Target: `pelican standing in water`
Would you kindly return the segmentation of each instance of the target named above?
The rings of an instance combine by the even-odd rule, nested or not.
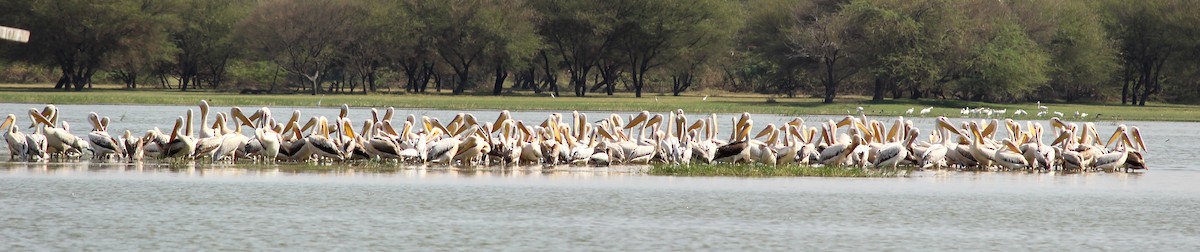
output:
[[[19,131],[16,125],[16,116],[12,114],[8,114],[3,123],[0,123],[0,129],[4,129],[4,138],[6,141],[10,156],[10,160],[15,160],[24,161],[28,160],[28,150],[29,146],[27,137]]]
[[[125,149],[122,145],[122,142],[117,140],[109,135],[107,129],[109,121],[107,117],[101,119],[99,115],[93,112],[89,114],[89,123],[93,125],[93,130],[88,135],[89,142],[93,149],[93,159],[107,159],[111,155],[122,156]]]
[[[714,158],[714,162],[721,162],[736,163],[740,161],[750,161],[752,158],[749,136],[753,122],[748,113],[743,113],[741,117],[733,120],[733,129],[730,142],[717,148]]]
[[[249,138],[242,134],[242,123],[236,122],[234,124],[239,126],[230,132],[226,133],[228,116],[222,113],[218,113],[216,119],[217,128],[216,132],[221,134],[221,142],[218,148],[212,153],[211,158],[214,161],[229,159],[228,160],[236,161],[238,158],[237,152],[242,149],[249,142]],[[235,119],[235,121],[240,121],[244,119]]]
[[[138,137],[133,137],[131,130],[126,130],[120,140],[124,149],[123,153],[125,158],[131,161],[138,161],[142,159],[144,152],[143,139]]]
[[[66,156],[74,154],[80,154],[85,150],[90,148],[86,141],[70,133],[67,129],[65,125],[61,128],[56,127],[58,115],[57,108],[50,105],[40,113],[35,109],[30,108],[30,115],[35,124],[42,124],[39,129],[44,137],[47,148],[45,149],[47,154],[54,154]],[[48,118],[44,116],[47,112],[51,115]]]
[[[196,136],[197,139],[205,139],[210,138],[221,135],[215,129],[215,127],[207,127],[207,119],[209,112],[209,103],[205,100],[201,100],[199,106],[200,112],[199,123],[200,127],[198,132]],[[188,123],[191,124],[190,120]]]
[[[196,147],[196,139],[185,132],[186,133],[181,133],[185,120],[183,117],[178,117],[172,131],[170,136],[165,143],[161,143],[162,149],[159,154],[160,158],[186,158],[190,159]]]
[[[913,143],[919,134],[919,129],[913,128],[909,130],[908,138],[901,142],[894,142],[883,146],[876,154],[875,167],[877,168],[889,166],[894,169],[903,161],[909,158]]]

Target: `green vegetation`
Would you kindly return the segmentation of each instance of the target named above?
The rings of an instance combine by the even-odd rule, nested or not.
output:
[[[183,92],[162,90],[93,89],[85,92],[44,92],[40,89],[13,88],[9,85],[0,85],[0,100],[7,103],[104,104],[132,104],[195,105],[198,100],[207,98],[213,105],[228,106],[262,106],[333,107],[347,104],[357,107],[385,107],[463,110],[519,110],[647,111],[666,111],[681,109],[695,114],[748,112],[760,114],[807,115],[836,115],[853,114],[859,105],[871,116],[886,116],[907,115],[903,112],[911,107],[918,111],[926,107],[935,107],[928,116],[959,117],[961,107],[988,107],[996,109],[1008,109],[1007,116],[1019,119],[1046,119],[1053,115],[1037,118],[1036,104],[1000,104],[946,100],[915,100],[901,99],[872,102],[869,97],[843,97],[835,104],[824,104],[820,98],[788,98],[757,95],[699,96],[663,96],[636,98],[631,94],[593,97],[552,97],[530,94],[515,94],[503,96],[457,96],[446,94],[416,94],[402,95],[374,94],[366,95],[336,94],[315,96],[275,94],[269,95],[243,95],[235,93],[200,91]],[[1056,104],[1042,103],[1054,111],[1063,112],[1068,120],[1078,111],[1089,114],[1087,120],[1122,121],[1128,120],[1145,121],[1200,121],[1200,106],[1188,105],[1154,104],[1142,107],[1121,106],[1100,104]],[[1029,116],[1012,116],[1016,109],[1023,109],[1029,112]]]
[[[892,177],[903,176],[904,172],[889,170],[882,170],[840,167],[821,167],[796,165],[774,166],[759,164],[697,164],[683,165],[655,164],[646,172],[651,175],[676,176],[725,176],[748,177],[769,177],[792,176],[815,177]]]
[[[561,97],[560,89],[572,89],[573,96],[667,94],[711,91],[824,98],[820,102],[860,101],[864,95],[884,104],[889,99],[925,99],[1023,103],[1029,102],[1150,104],[1200,102],[1200,57],[1200,22],[1200,6],[1188,0],[1058,0],[1030,1],[876,0],[403,0],[160,0],[68,0],[52,1],[0,0],[0,24],[32,31],[29,43],[0,42],[0,82],[55,83],[55,89],[80,91],[111,81],[132,89],[150,86],[182,90],[243,90],[251,92],[330,94],[360,93],[369,96],[403,88],[405,93],[510,94],[549,92]]]

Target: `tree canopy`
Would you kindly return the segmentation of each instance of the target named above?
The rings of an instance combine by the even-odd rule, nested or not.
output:
[[[560,86],[571,88],[575,96],[629,92],[634,94],[724,91],[813,96],[835,103],[842,95],[866,95],[878,100],[889,98],[981,100],[999,102],[1044,100],[1107,101],[1144,105],[1148,101],[1200,102],[1200,59],[1200,5],[1185,0],[1105,1],[1062,0],[1030,1],[877,0],[514,0],[398,0],[165,0],[30,1],[0,0],[0,24],[32,31],[29,43],[0,42],[0,67],[16,69],[55,69],[57,89],[81,91],[96,81],[115,81],[131,88],[224,89],[259,89],[271,92],[397,92],[420,93],[447,90],[454,94],[558,91]]]

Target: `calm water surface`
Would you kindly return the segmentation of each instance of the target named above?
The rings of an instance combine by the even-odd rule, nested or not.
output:
[[[1147,131],[1150,170],[1143,173],[1091,173],[1077,174],[920,171],[907,178],[699,178],[646,176],[637,167],[537,169],[523,168],[501,171],[460,170],[422,167],[339,167],[329,170],[290,166],[231,166],[142,164],[138,165],[88,163],[50,164],[0,163],[0,242],[0,250],[340,250],[852,250],[996,250],[1019,249],[1151,251],[1194,250],[1200,247],[1200,218],[1193,217],[1200,206],[1200,167],[1195,166],[1200,123],[1125,122]],[[166,127],[184,107],[156,106],[60,106],[78,135],[85,131],[84,114],[93,110],[114,117],[113,130]],[[0,104],[0,112],[19,114],[35,104]],[[516,113],[525,120],[543,118],[546,112]],[[755,115],[756,122],[784,121],[788,118]],[[305,113],[333,115],[335,110],[304,109]],[[1100,123],[1101,131],[1111,131],[1114,123]],[[433,116],[448,117],[444,111],[432,111]],[[274,108],[277,115],[291,110]]]

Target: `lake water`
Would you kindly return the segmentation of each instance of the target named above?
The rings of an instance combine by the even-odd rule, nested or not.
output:
[[[488,170],[461,170],[431,167],[313,169],[309,167],[175,164],[50,163],[46,164],[0,162],[0,250],[410,250],[970,250],[1194,250],[1200,247],[1200,221],[1193,212],[1200,207],[1200,167],[1195,166],[1200,123],[1124,122],[1142,128],[1147,138],[1149,170],[1141,173],[916,172],[905,178],[704,178],[647,176],[637,167]],[[186,107],[160,106],[63,106],[62,113],[80,135],[89,128],[82,118],[92,110],[114,118],[111,132],[168,126]],[[35,104],[0,104],[0,113],[22,114]],[[515,117],[528,121],[544,119],[546,112],[514,112]],[[783,122],[789,118],[754,115],[756,123]],[[337,110],[304,108],[305,115],[334,115]],[[485,120],[493,119],[496,112],[473,112]],[[277,117],[286,117],[290,109],[272,108]],[[431,111],[430,115],[449,119],[449,111]],[[1114,123],[1099,123],[1102,132],[1111,132]],[[918,126],[929,127],[931,120],[917,119]],[[367,113],[358,108],[352,116],[360,119]]]

